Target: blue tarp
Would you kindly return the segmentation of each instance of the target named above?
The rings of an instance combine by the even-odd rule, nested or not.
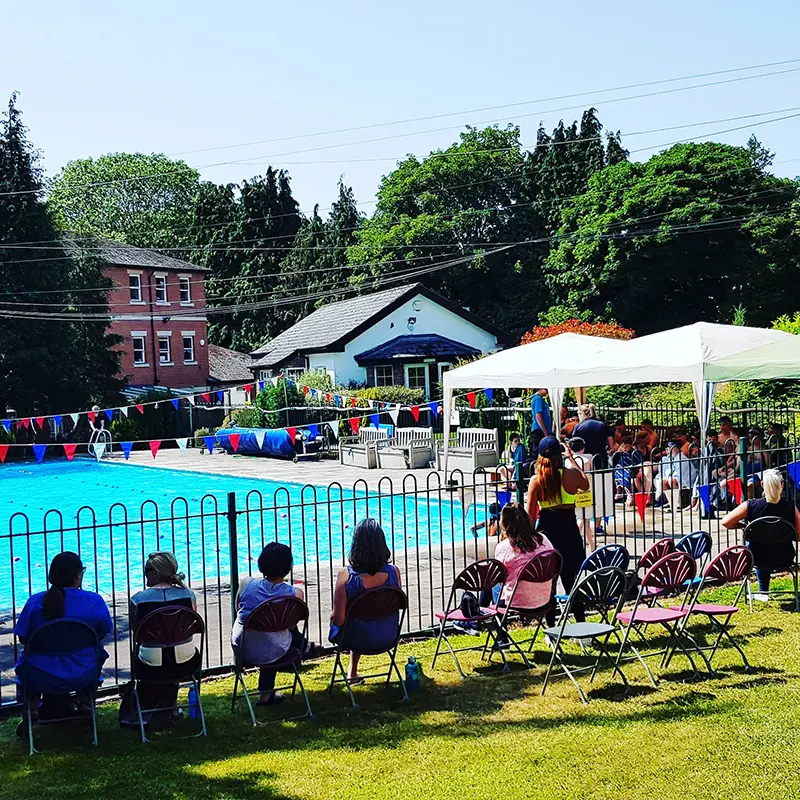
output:
[[[276,430],[232,427],[219,429],[215,435],[218,446],[230,454],[234,452],[230,439],[230,434],[239,434],[237,453],[248,455],[262,455],[280,458],[291,459],[295,456],[295,449],[287,430]],[[260,448],[256,434],[264,433],[263,443]]]

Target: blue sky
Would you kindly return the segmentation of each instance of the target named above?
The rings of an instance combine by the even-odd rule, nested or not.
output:
[[[748,129],[711,137],[741,145],[753,131],[776,153],[776,173],[800,175],[800,118],[764,125],[745,120],[626,138],[627,133],[800,106],[800,71],[657,97],[616,102],[611,99],[660,88],[597,94],[598,89],[800,57],[800,4],[789,0],[757,3],[735,0],[590,3],[481,2],[440,0],[391,2],[304,2],[138,0],[134,3],[45,2],[5,4],[2,14],[3,44],[0,50],[0,97],[19,89],[21,108],[50,175],[70,159],[121,151],[180,153],[209,180],[235,182],[262,172],[268,163],[290,170],[294,192],[304,209],[331,204],[340,173],[368,212],[381,176],[391,170],[395,159],[451,144],[464,124],[519,121],[525,144],[533,142],[540,119],[551,129],[562,117],[569,122],[586,106],[595,104],[605,125],[622,131],[626,147],[640,149],[747,123]],[[326,136],[288,138],[325,131],[546,98],[586,91],[585,97]],[[190,153],[186,151],[285,138],[263,144]],[[438,131],[367,143],[362,140],[446,128]],[[800,67],[799,63],[758,72]],[[249,159],[249,163],[210,165]],[[652,150],[633,155],[644,159]]]

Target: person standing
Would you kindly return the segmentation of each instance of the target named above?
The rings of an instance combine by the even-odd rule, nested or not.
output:
[[[579,416],[581,420],[574,430],[574,436],[579,437],[585,441],[585,452],[592,457],[595,470],[608,468],[608,452],[614,450],[614,437],[605,422],[597,418],[597,412],[594,404],[586,403],[579,406]]]
[[[552,418],[550,409],[546,399],[548,393],[546,388],[541,388],[536,391],[531,400],[532,418],[532,424],[530,441],[531,447],[531,452],[535,453],[542,439],[553,434]]]

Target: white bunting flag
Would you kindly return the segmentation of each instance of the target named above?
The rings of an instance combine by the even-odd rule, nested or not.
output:
[[[460,426],[460,411],[454,407],[451,411],[450,419],[451,425]]]
[[[279,379],[279,377],[275,376],[271,378],[272,385],[275,387],[277,387]]]
[[[461,496],[462,510],[464,517],[466,517],[471,507],[474,503],[475,495],[473,488],[462,488],[460,491]]]
[[[258,429],[255,434],[259,450],[262,450],[265,439],[266,433],[266,429]]]
[[[99,442],[95,442],[93,446],[94,454],[98,462],[101,460],[105,452],[106,445],[105,442],[97,441]]]
[[[180,449],[182,454],[186,452],[188,441],[187,436],[182,438],[178,438],[175,440],[177,444]]]
[[[127,407],[120,407],[120,411],[123,416],[127,418],[128,416],[129,408]]]
[[[195,406],[196,400],[195,396],[193,395],[188,395],[186,399],[187,399],[191,406]]]
[[[398,424],[399,415],[401,408],[400,404],[396,404],[393,408],[388,411],[389,414],[392,419],[395,426]]]
[[[339,436],[338,423],[328,423],[328,426],[335,439],[338,440]]]
[[[79,417],[79,413],[71,413],[70,416],[73,422],[73,425],[77,425]]]
[[[374,407],[374,401],[370,399],[368,399],[367,402],[370,409],[373,409]]]

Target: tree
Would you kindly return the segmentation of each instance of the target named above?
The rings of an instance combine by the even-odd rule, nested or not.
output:
[[[565,333],[573,333],[588,336],[594,336],[622,340],[629,340],[635,337],[635,331],[631,329],[622,327],[614,323],[593,323],[576,319],[571,319],[565,322],[551,325],[537,326],[523,335],[520,343],[525,344],[553,337]]]
[[[70,161],[53,180],[48,203],[56,225],[62,230],[81,236],[100,236],[142,247],[166,248],[182,246],[192,239],[190,227],[193,199],[198,190],[199,173],[183,161],[171,159],[161,154],[113,153],[94,159],[90,158]]]
[[[43,188],[42,172],[16,105],[16,95],[12,95],[0,128],[0,288],[0,411],[11,405],[19,415],[65,411],[87,406],[92,398],[106,403],[114,400],[122,384],[116,377],[119,359],[112,348],[119,340],[107,334],[107,320],[82,321],[74,315],[77,304],[88,304],[94,314],[107,312],[105,290],[110,287],[96,258],[59,239],[42,198]],[[8,315],[22,313],[35,315],[21,318]],[[57,318],[45,318],[44,314],[55,314]]]
[[[750,149],[709,142],[676,145],[642,163],[620,162],[591,175],[586,192],[568,202],[562,212],[557,234],[560,238],[547,259],[548,281],[556,304],[588,312],[593,319],[615,320],[644,334],[698,321],[730,321],[738,304],[746,305],[749,324],[766,324],[779,312],[800,307],[800,284],[796,263],[798,232],[789,207],[797,203],[797,183],[772,176],[754,162]]]

